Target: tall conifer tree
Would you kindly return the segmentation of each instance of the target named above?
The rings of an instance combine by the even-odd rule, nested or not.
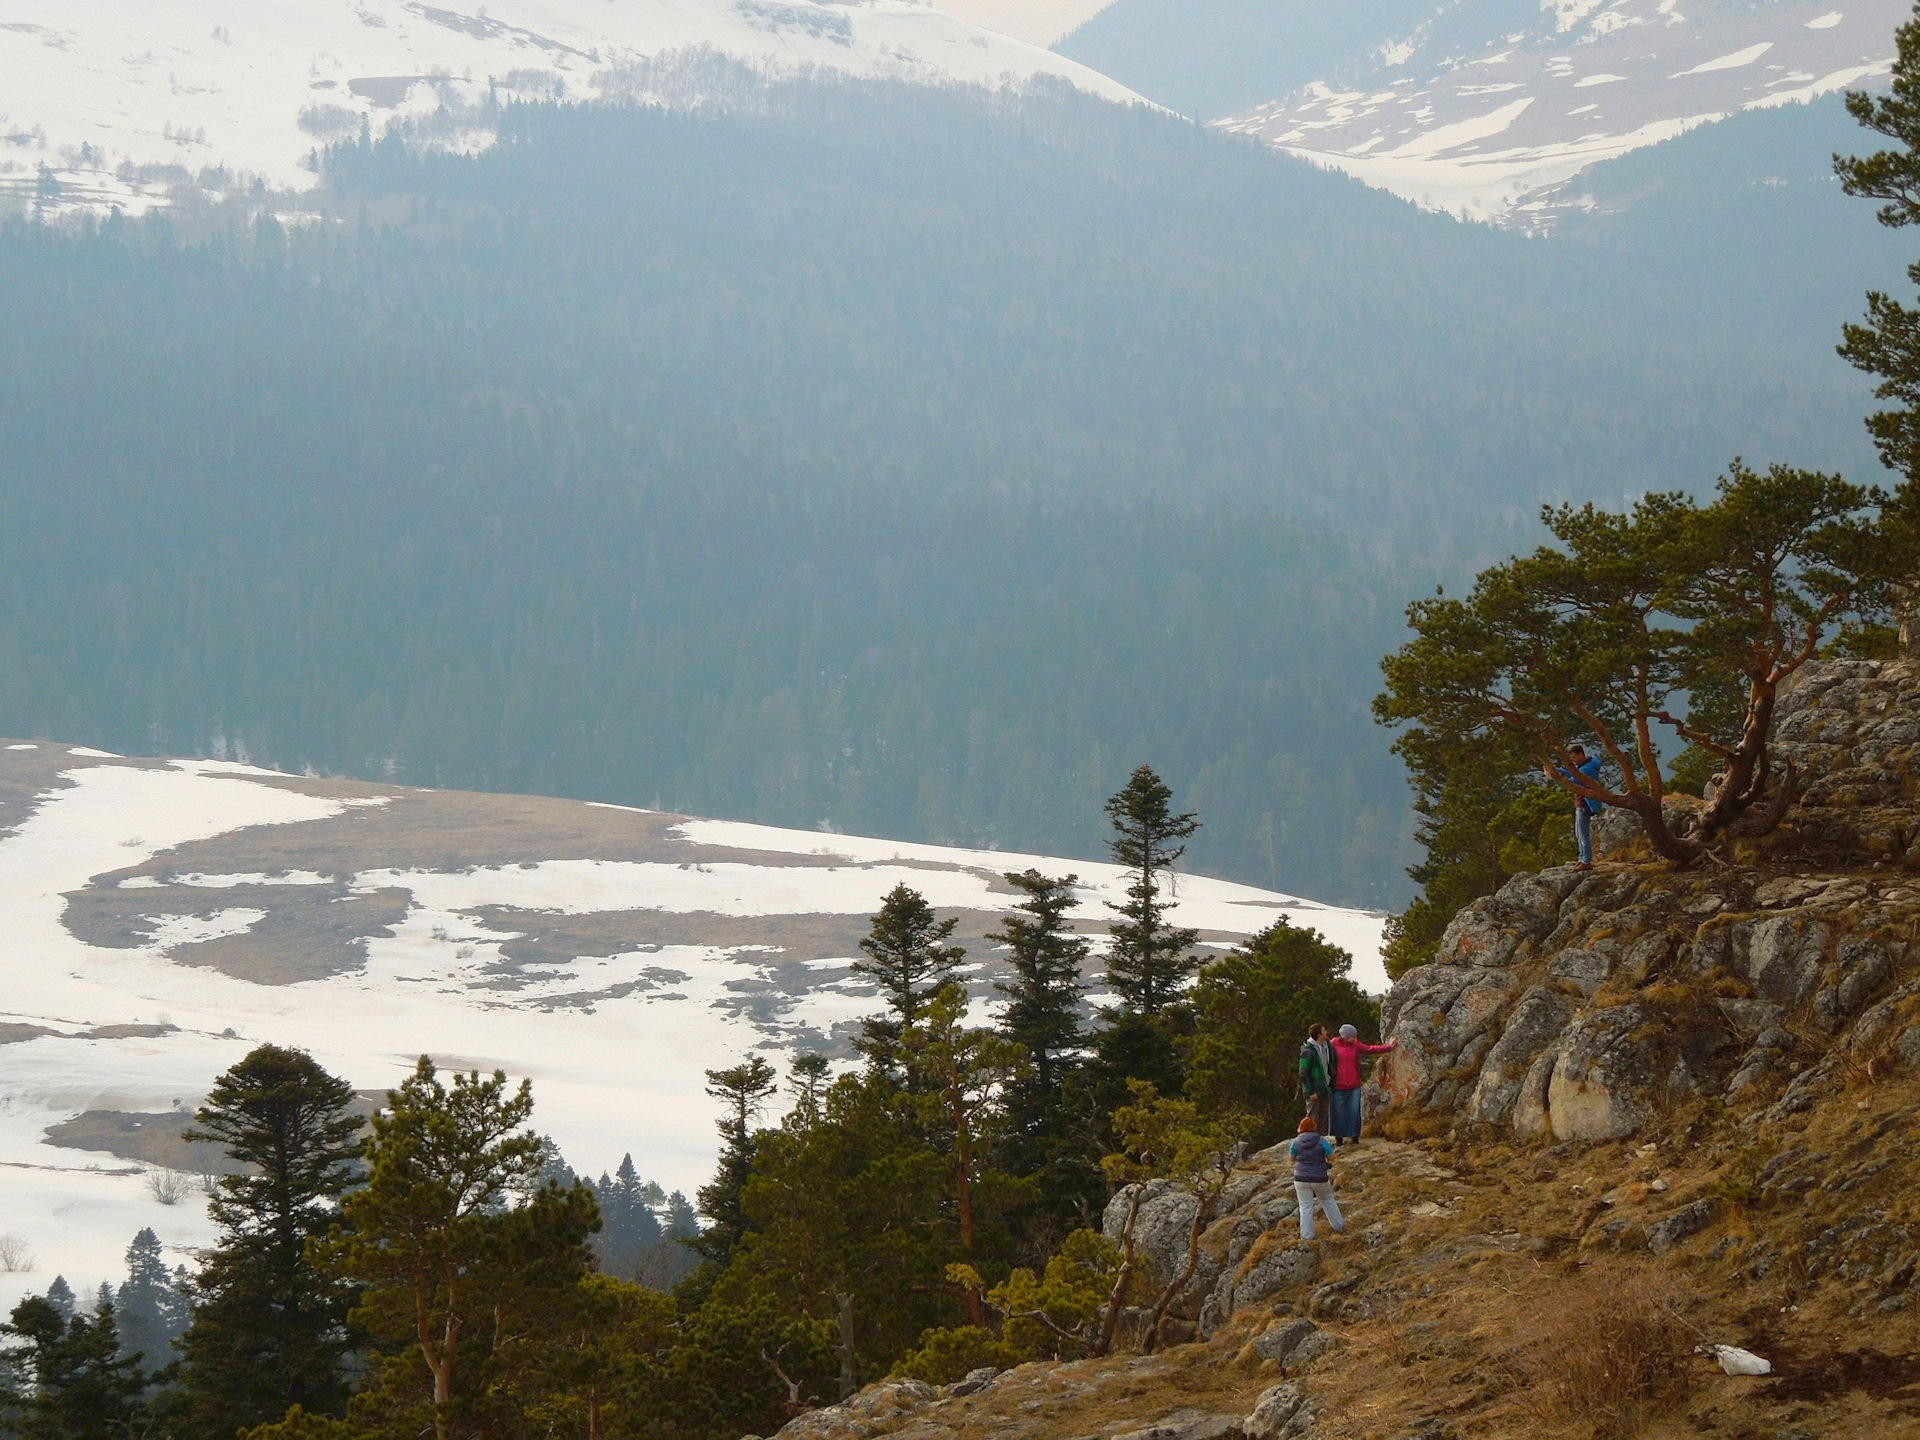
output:
[[[1055,879],[1031,870],[1007,873],[1004,878],[1024,895],[999,929],[985,938],[1006,946],[1012,975],[995,986],[1009,1000],[999,1022],[1003,1034],[1025,1047],[1031,1069],[1012,1083],[1009,1098],[1009,1123],[1016,1148],[1024,1152],[1040,1147],[1060,1115],[1062,1081],[1072,1055],[1083,1041],[1080,1011],[1082,992],[1081,968],[1088,955],[1088,941],[1070,930],[1065,917],[1074,904],[1075,874]],[[1022,1169],[1038,1168],[1040,1154],[1022,1154]]]
[[[1110,845],[1114,860],[1132,873],[1125,905],[1108,904],[1121,918],[1111,925],[1112,943],[1107,959],[1107,979],[1128,1010],[1152,1018],[1174,1002],[1199,963],[1190,951],[1199,936],[1196,930],[1169,925],[1165,913],[1171,903],[1162,896],[1165,880],[1186,849],[1182,843],[1200,827],[1195,813],[1173,813],[1171,790],[1151,768],[1143,765],[1134,771],[1126,787],[1105,802],[1114,833]]]
[[[154,1230],[142,1227],[126,1250],[128,1277],[116,1295],[109,1296],[115,1306],[123,1351],[142,1355],[142,1366],[149,1371],[161,1369],[173,1358],[174,1343],[186,1319],[184,1299],[175,1292],[173,1275],[165,1264],[162,1246]]]
[[[714,1180],[698,1190],[699,1211],[714,1223],[695,1240],[693,1247],[710,1260],[724,1264],[745,1232],[747,1224],[741,1201],[754,1160],[754,1125],[765,1102],[777,1089],[777,1073],[763,1057],[756,1055],[731,1068],[707,1071],[707,1093],[726,1106],[718,1126],[723,1143]]]
[[[246,1172],[221,1177],[209,1207],[222,1235],[203,1263],[192,1325],[181,1341],[187,1406],[199,1434],[222,1434],[279,1419],[294,1403],[318,1413],[336,1413],[345,1405],[344,1360],[350,1345],[346,1319],[354,1292],[316,1269],[309,1257],[309,1241],[324,1235],[336,1216],[336,1200],[354,1177],[361,1120],[350,1112],[354,1091],[302,1051],[262,1044],[218,1078],[188,1139],[219,1144]]]
[[[965,954],[964,948],[947,943],[958,922],[954,917],[937,921],[930,905],[920,893],[901,882],[885,896],[880,910],[872,919],[869,935],[859,942],[866,959],[854,961],[852,969],[877,981],[887,1005],[887,1013],[865,1019],[859,1048],[878,1069],[891,1070],[899,1064],[902,1036],[907,1028],[918,1023],[932,996],[951,978],[953,967]]]

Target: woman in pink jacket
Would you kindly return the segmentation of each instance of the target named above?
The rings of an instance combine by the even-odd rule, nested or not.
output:
[[[1331,1128],[1337,1144],[1358,1143],[1362,1122],[1361,1089],[1363,1082],[1360,1059],[1365,1055],[1385,1053],[1394,1049],[1393,1041],[1379,1046],[1360,1042],[1355,1025],[1342,1025],[1338,1038],[1331,1042],[1335,1060],[1334,1087],[1331,1102]]]

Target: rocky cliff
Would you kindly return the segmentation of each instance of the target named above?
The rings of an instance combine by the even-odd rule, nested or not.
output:
[[[1404,975],[1387,999],[1383,1024],[1398,1048],[1369,1085],[1369,1140],[1336,1162],[1348,1233],[1301,1243],[1286,1165],[1277,1151],[1250,1156],[1233,1171],[1159,1355],[1039,1362],[943,1388],[891,1381],[792,1422],[784,1440],[840,1440],[886,1434],[921,1440],[1265,1440],[1269,1437],[1719,1436],[1732,1440],[1920,1435],[1920,1166],[1912,1128],[1920,1081],[1920,669],[1846,661],[1813,666],[1783,699],[1775,734],[1803,777],[1804,798],[1775,833],[1681,873],[1655,861],[1616,816],[1599,866],[1522,876],[1457,916],[1434,963]],[[1150,1280],[1163,1283],[1182,1263],[1195,1197],[1163,1182],[1144,1195],[1137,1232]],[[1773,1366],[1767,1377],[1728,1376],[1707,1357],[1722,1343],[1757,1351]],[[1111,1234],[1124,1217],[1124,1193],[1105,1216]]]
[[[1649,862],[1629,816],[1610,814],[1599,841],[1617,860],[1586,873],[1569,867],[1519,877],[1454,918],[1435,962],[1404,975],[1383,1006],[1383,1026],[1399,1047],[1370,1090],[1375,1114],[1401,1112],[1402,1127],[1487,1126],[1519,1136],[1594,1141],[1632,1136],[1657,1115],[1688,1098],[1711,1098],[1746,1107],[1774,1098],[1772,1117],[1805,1108],[1809,1096],[1849,1075],[1920,1063],[1920,985],[1911,981],[1920,927],[1920,774],[1920,672],[1910,665],[1831,661],[1811,666],[1781,700],[1775,748],[1801,771],[1805,796],[1775,834],[1683,873]]]

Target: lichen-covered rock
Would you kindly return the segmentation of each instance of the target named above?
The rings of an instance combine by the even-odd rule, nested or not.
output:
[[[1655,1256],[1665,1256],[1679,1243],[1705,1229],[1712,1221],[1714,1209],[1711,1201],[1702,1197],[1648,1224],[1646,1231],[1649,1248]]]
[[[1752,926],[1739,969],[1759,998],[1790,1006],[1806,1001],[1816,988],[1824,965],[1830,932],[1827,925],[1794,912],[1767,919]]]
[[[1483,1124],[1502,1125],[1508,1124],[1535,1060],[1558,1040],[1575,1013],[1575,1002],[1567,994],[1543,985],[1535,985],[1523,995],[1508,1018],[1503,1033],[1482,1062],[1479,1078],[1467,1106],[1468,1117]]]
[[[839,1404],[807,1412],[795,1418],[777,1432],[776,1440],[843,1440],[847,1436],[873,1433],[874,1424],[900,1419],[937,1398],[937,1391],[918,1379],[887,1380],[867,1387]]]
[[[1147,1181],[1134,1229],[1136,1261],[1149,1284],[1162,1287],[1184,1268],[1197,1202],[1193,1194],[1169,1180]],[[1103,1234],[1116,1243],[1121,1243],[1134,1188],[1128,1185],[1115,1194],[1103,1213]]]
[[[1450,1071],[1463,1063],[1463,1056],[1476,1041],[1485,1042],[1489,1027],[1521,988],[1518,978],[1508,971],[1438,963],[1408,973],[1392,993],[1399,998],[1391,1031],[1396,1047],[1376,1076],[1378,1089],[1399,1100],[1425,1100]]]
[[[1256,1356],[1280,1363],[1283,1367],[1296,1348],[1310,1336],[1320,1333],[1320,1327],[1308,1319],[1296,1318],[1274,1324],[1254,1340],[1252,1348]]]
[[[1304,1390],[1297,1383],[1289,1382],[1271,1387],[1260,1395],[1251,1413],[1240,1422],[1241,1432],[1250,1440],[1279,1440],[1308,1433],[1317,1419],[1317,1410]]]
[[[1305,1285],[1318,1274],[1321,1261],[1318,1247],[1303,1242],[1283,1247],[1277,1247],[1251,1266],[1234,1282],[1228,1314],[1248,1306],[1266,1301],[1285,1291]]]
[[[1601,1140],[1618,1138],[1635,1132],[1647,1112],[1658,1069],[1641,1030],[1649,1024],[1649,1012],[1635,1004],[1593,1010],[1576,1019],[1563,1037],[1549,1085],[1547,1101],[1552,1133],[1560,1139]]]

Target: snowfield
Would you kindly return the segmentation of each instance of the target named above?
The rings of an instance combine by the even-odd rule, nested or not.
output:
[[[44,744],[0,752],[0,894],[0,967],[0,1235],[18,1236],[34,1265],[0,1276],[0,1312],[62,1272],[79,1293],[121,1274],[123,1250],[137,1228],[151,1224],[176,1260],[212,1237],[199,1191],[166,1205],[138,1157],[49,1144],[48,1128],[96,1112],[136,1112],[129,1124],[160,1139],[176,1134],[219,1072],[261,1041],[304,1047],[365,1092],[393,1086],[423,1051],[447,1065],[501,1069],[534,1080],[538,1124],[576,1165],[598,1172],[630,1150],[643,1174],[689,1193],[706,1178],[716,1143],[703,1072],[758,1048],[777,1060],[799,1046],[837,1053],[876,998],[847,968],[859,933],[885,891],[903,880],[960,920],[974,993],[989,1002],[995,963],[982,935],[1015,898],[999,876],[1031,866],[1083,879],[1077,922],[1096,935],[1125,882],[1112,865],[786,830],[585,803],[304,779],[222,762],[132,760]],[[1381,990],[1381,918],[1203,877],[1178,876],[1176,918],[1222,946],[1285,915],[1349,948],[1362,984]]]
[[[1535,230],[1549,224],[1555,209],[1582,203],[1567,183],[1586,167],[1743,111],[1810,101],[1888,74],[1894,54],[1894,31],[1910,11],[1895,0],[1873,0],[1839,12],[1802,0],[1769,0],[1747,7],[1692,0],[1581,0],[1575,4],[1544,4],[1534,26],[1462,46],[1457,17],[1444,7],[1422,31],[1384,49],[1358,73],[1334,76],[1218,124],[1438,211]]]
[[[483,112],[488,100],[648,99],[648,67],[669,57],[710,51],[784,75],[818,71],[937,84],[1003,85],[1049,74],[1116,101],[1138,101],[1126,87],[1049,51],[911,0],[817,3],[813,0],[603,0],[443,0],[124,0],[84,5],[68,0],[7,0],[0,16],[0,194],[30,201],[51,180],[53,209],[119,207],[133,214],[166,203],[173,184],[208,171],[202,183],[217,193],[246,187],[256,178],[279,190],[312,185],[315,150],[409,116],[445,148],[481,149],[493,140]]]

